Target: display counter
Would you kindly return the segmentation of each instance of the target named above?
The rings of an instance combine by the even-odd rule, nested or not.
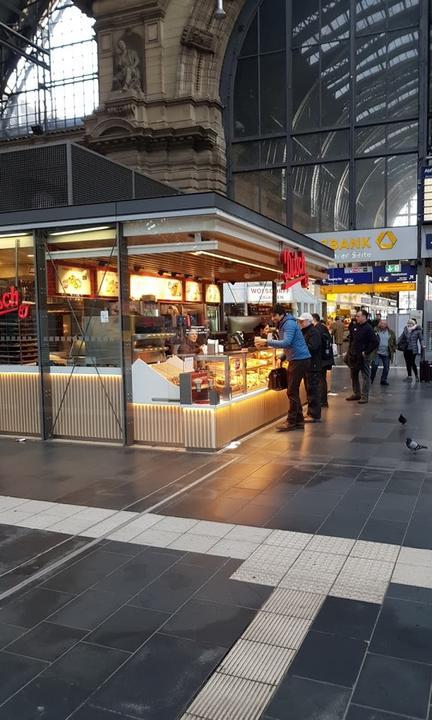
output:
[[[203,355],[182,358],[174,357],[163,363],[149,365],[138,358],[132,365],[133,408],[136,443],[167,446],[199,450],[216,450],[284,415],[288,409],[286,393],[267,390],[267,378],[276,361],[275,351],[266,349],[207,356]],[[55,420],[54,437],[110,441],[121,441],[121,388],[122,379],[120,367],[54,367],[50,369],[53,416]],[[40,431],[39,386],[39,367],[2,365],[0,369],[0,427],[2,433],[38,436]],[[66,392],[67,402],[62,402]],[[22,413],[18,408],[27,408]]]
[[[135,442],[179,446],[189,449],[216,450],[284,415],[288,409],[286,393],[267,390],[268,375],[276,363],[276,351],[267,349],[234,352],[218,355],[202,355],[180,358],[174,357],[164,363],[148,365],[141,360],[136,360],[132,367],[135,428]]]

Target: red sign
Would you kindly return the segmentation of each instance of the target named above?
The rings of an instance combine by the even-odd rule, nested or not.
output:
[[[286,249],[281,252],[281,256],[280,256],[283,269],[282,275],[283,277],[282,289],[286,290],[293,286],[296,283],[300,281],[302,287],[307,288],[308,286],[309,280],[306,268],[306,263],[304,255],[302,251],[295,252]]]
[[[30,308],[30,305],[22,303],[20,294],[17,288],[12,286],[9,290],[0,295],[0,316],[15,312],[17,312],[20,319],[24,319],[28,317]]]

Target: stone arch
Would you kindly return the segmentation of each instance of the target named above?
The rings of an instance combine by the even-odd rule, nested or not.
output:
[[[136,126],[126,119],[117,117],[110,119],[106,119],[100,122],[92,129],[91,134],[92,139],[104,137],[111,135],[130,133],[136,132]]]
[[[245,0],[225,0],[226,19],[222,20],[217,19],[214,14],[216,1],[202,0],[194,0],[192,11],[182,33],[177,75],[176,88],[178,97],[190,96],[196,98],[202,98],[219,99],[220,91],[220,78],[226,49],[240,13],[245,4]]]

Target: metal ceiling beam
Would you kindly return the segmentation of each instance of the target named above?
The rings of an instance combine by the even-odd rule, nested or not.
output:
[[[12,0],[2,0],[2,4],[7,8],[13,12],[18,16],[20,16],[22,12],[22,8],[21,8],[13,2],[10,1]]]
[[[9,34],[13,35],[13,36],[22,41],[27,45],[29,45],[39,52],[49,56],[49,51],[42,47],[34,43],[29,39],[25,36],[11,28],[6,24],[0,20],[0,27]]]
[[[13,52],[23,57],[29,61],[49,71],[50,70],[50,66],[42,60],[40,60],[33,55],[27,53],[19,48],[15,45],[4,38],[3,39],[0,34],[0,45],[7,48]]]

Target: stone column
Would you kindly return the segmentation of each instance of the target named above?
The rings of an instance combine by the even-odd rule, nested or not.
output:
[[[118,0],[93,0],[92,11],[95,17],[99,52],[100,108],[87,120],[85,141],[88,146],[122,163],[140,170],[161,181],[167,182],[185,191],[213,190],[226,192],[226,160],[222,108],[219,96],[220,73],[227,43],[244,0],[226,0],[227,17],[222,21],[214,17],[214,0],[122,0],[120,11]]]

